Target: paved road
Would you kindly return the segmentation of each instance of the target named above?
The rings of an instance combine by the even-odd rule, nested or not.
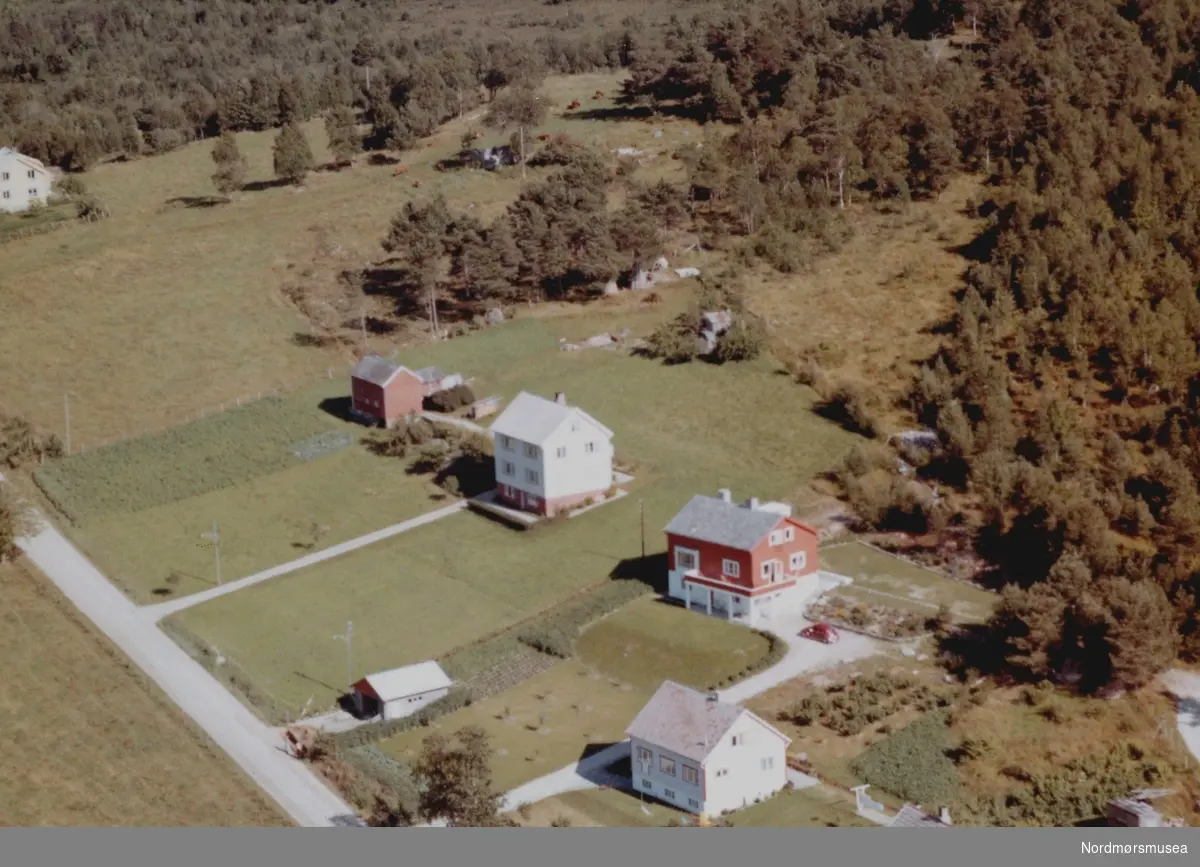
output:
[[[180,611],[211,600],[359,549],[449,516],[466,509],[468,503],[463,500],[414,518],[276,566],[255,574],[208,590],[165,602],[141,607],[138,615],[155,622]]]
[[[57,531],[45,522],[35,537],[18,540],[28,557],[65,595],[227,753],[302,827],[335,827],[350,823],[354,811],[303,764],[287,755],[277,732],[258,719],[152,622],[137,616],[137,608]]]
[[[767,670],[719,693],[721,700],[733,703],[740,703],[802,674],[873,655],[879,652],[883,644],[865,636],[844,633],[836,645],[825,645],[794,636],[808,622],[798,615],[773,624],[788,644],[788,652],[781,661]],[[600,770],[628,754],[629,742],[623,741],[577,763],[569,765],[507,792],[502,809],[512,811],[524,803],[533,803],[558,794],[592,788],[611,783]]]

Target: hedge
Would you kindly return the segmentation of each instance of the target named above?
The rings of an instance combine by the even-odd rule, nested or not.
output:
[[[708,690],[712,691],[725,688],[748,678],[775,665],[785,657],[788,649],[786,643],[773,634],[754,628],[755,633],[763,637],[768,643],[768,651],[762,657],[742,670],[708,686]]]
[[[411,814],[415,814],[419,797],[419,791],[411,769],[408,765],[387,755],[372,744],[344,749],[338,755],[356,771],[374,781],[395,794],[403,808]]]
[[[446,413],[453,412],[475,402],[476,398],[472,388],[464,383],[452,388],[437,392],[425,398],[425,407],[432,411]]]
[[[921,804],[949,803],[954,801],[959,782],[959,774],[953,762],[948,756],[948,709],[928,713],[897,732],[869,747],[852,762],[851,769],[865,781],[909,802]]]
[[[518,641],[542,652],[565,659],[574,656],[574,644],[583,628],[646,594],[649,588],[637,581],[614,581],[589,594],[567,603],[517,632]]]
[[[435,720],[469,705],[473,702],[469,690],[454,688],[444,697],[427,705],[419,711],[411,716],[367,724],[349,731],[334,734],[334,742],[340,750],[355,748],[374,743],[413,729],[430,725]]]

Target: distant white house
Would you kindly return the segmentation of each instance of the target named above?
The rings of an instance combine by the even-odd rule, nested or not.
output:
[[[41,161],[24,155],[8,147],[0,147],[0,212],[19,212],[27,210],[34,201],[45,203],[51,193],[52,181],[50,173]]]
[[[497,498],[519,509],[548,516],[604,494],[614,484],[612,432],[583,410],[567,405],[565,394],[559,393],[553,401],[522,391],[497,418],[490,428],[494,441]]]
[[[353,698],[360,716],[367,718],[378,716],[385,721],[409,716],[434,701],[447,695],[453,682],[435,660],[424,662],[366,676],[353,685]]]
[[[666,680],[629,726],[626,733],[630,737],[633,787],[638,791],[696,814],[716,815],[741,808],[769,797],[785,787],[787,779],[786,752],[790,739],[746,708],[718,701],[715,694],[706,694]]]

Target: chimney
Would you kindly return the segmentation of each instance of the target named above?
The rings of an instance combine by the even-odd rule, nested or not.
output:
[[[754,510],[759,510],[760,506],[760,500],[756,497],[751,497],[746,501],[745,505],[747,509]]]
[[[555,401],[557,404],[565,406],[567,402],[565,392],[557,392],[555,396]]]
[[[939,820],[944,825],[949,826],[953,825],[948,807],[942,806],[939,812]]]
[[[724,503],[728,504],[732,502],[731,493],[731,489],[723,488],[718,491],[718,498]]]

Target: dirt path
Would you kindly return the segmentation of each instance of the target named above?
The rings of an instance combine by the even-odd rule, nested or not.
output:
[[[59,533],[39,516],[42,526],[35,536],[18,540],[31,561],[61,590],[69,600],[131,659],[257,783],[302,827],[337,827],[358,821],[354,811],[303,764],[288,756],[277,733],[253,715],[151,621],[137,615],[137,608]]]
[[[153,623],[170,615],[205,602],[368,546],[375,543],[463,511],[468,505],[466,501],[458,501],[452,504],[417,517],[327,548],[249,576],[208,590],[165,602],[138,608],[138,615]]]

